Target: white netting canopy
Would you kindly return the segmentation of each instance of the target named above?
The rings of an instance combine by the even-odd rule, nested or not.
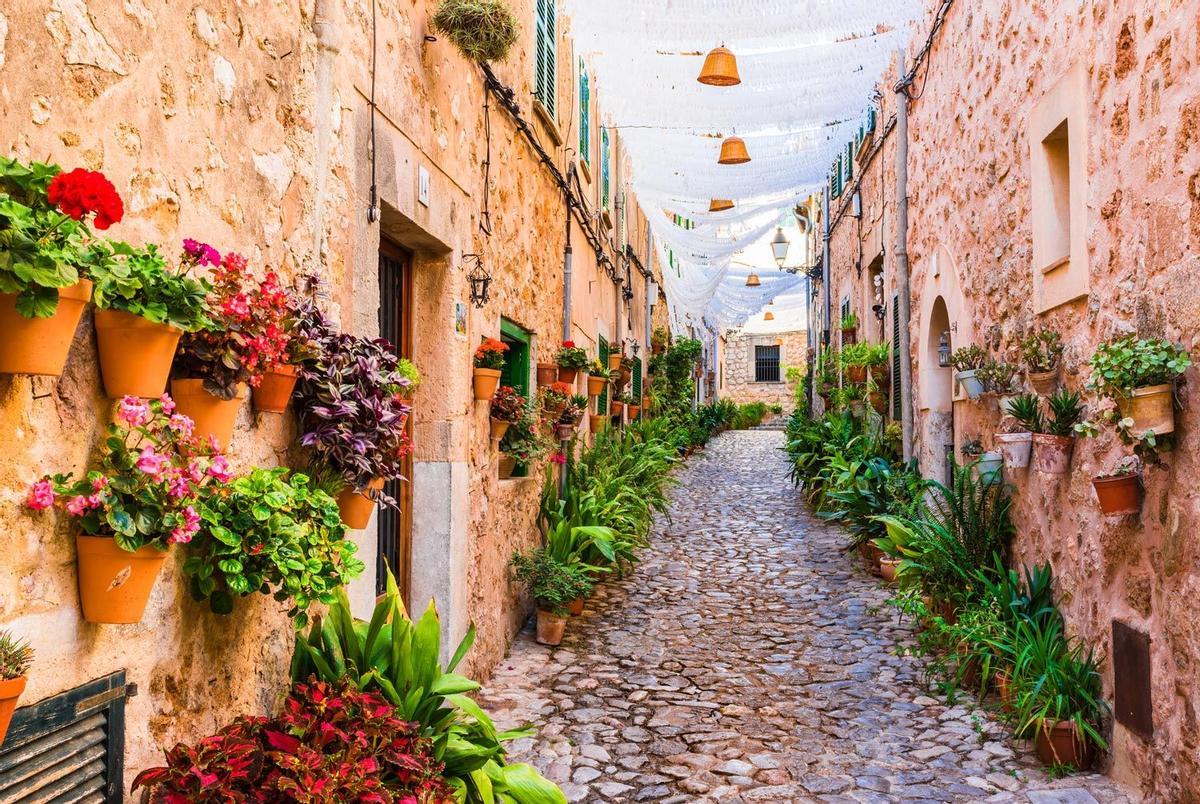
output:
[[[824,186],[831,164],[857,131],[878,80],[896,50],[904,45],[922,6],[914,0],[565,0],[577,49],[591,60],[606,123],[617,131],[632,160],[632,183],[655,236],[673,327],[714,330],[739,326],[777,295],[796,291],[803,278],[777,271],[773,265],[734,265],[736,256],[774,231],[788,209]],[[707,51],[721,44],[735,53],[742,84],[731,87],[708,86],[697,82]],[[723,138],[735,135],[744,140],[752,161],[738,165],[717,164]],[[708,213],[711,199],[732,199],[736,208],[720,213]],[[758,287],[745,286],[751,268],[762,279]]]

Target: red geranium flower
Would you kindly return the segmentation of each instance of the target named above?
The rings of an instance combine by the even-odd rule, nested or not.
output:
[[[124,211],[123,204],[113,185],[102,173],[77,168],[67,173],[61,173],[52,180],[47,190],[48,200],[59,207],[60,211],[77,221],[94,212],[94,226],[102,231],[122,219]]]

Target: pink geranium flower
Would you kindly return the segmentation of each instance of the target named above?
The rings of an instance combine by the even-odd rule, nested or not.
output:
[[[199,529],[200,517],[193,506],[186,506],[181,513],[184,518],[184,523],[172,530],[171,534],[168,540],[171,543],[188,543]]]
[[[162,412],[166,415],[170,415],[175,412],[176,406],[175,402],[169,394],[164,393],[159,399],[162,408]]]
[[[158,454],[152,446],[143,449],[136,463],[136,467],[144,473],[159,478],[170,463],[170,458],[166,456]]]
[[[194,423],[192,419],[182,414],[175,414],[170,417],[168,427],[177,434],[186,438],[191,437],[194,427]]]
[[[151,417],[151,412],[148,404],[138,397],[126,396],[119,402],[116,415],[118,420],[131,427],[138,427],[148,422]]]
[[[212,462],[207,471],[207,474],[214,479],[223,483],[228,482],[233,476],[227,458],[223,455],[218,455],[213,458]]]
[[[52,481],[47,478],[34,483],[25,504],[31,509],[36,510],[44,510],[53,506],[55,501],[55,494]]]
[[[77,496],[69,500],[66,506],[66,510],[74,516],[82,516],[93,507],[89,497],[83,496]]]

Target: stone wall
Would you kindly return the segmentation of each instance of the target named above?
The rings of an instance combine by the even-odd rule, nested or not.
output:
[[[807,334],[802,330],[772,333],[735,330],[727,334],[722,356],[724,378],[720,396],[742,404],[757,402],[782,405],[786,416],[796,408],[796,383],[787,381],[787,367],[804,367],[807,353]],[[758,382],[755,378],[755,346],[780,346],[780,382]]]
[[[489,184],[482,169],[486,153],[483,73],[445,40],[427,40],[430,2],[380,0],[376,7],[378,78],[371,84],[371,16],[368,4],[165,4],[17,0],[0,11],[0,153],[105,171],[127,203],[127,219],[108,233],[134,243],[157,242],[170,254],[186,236],[245,253],[260,271],[270,267],[291,278],[312,270],[327,280],[329,310],[345,330],[368,335],[378,332],[378,250],[385,237],[413,253],[413,358],[425,377],[414,411],[413,533],[410,607],[419,611],[435,599],[449,644],[475,623],[479,636],[464,669],[482,678],[499,659],[530,609],[507,581],[507,559],[537,541],[536,514],[543,473],[538,466],[527,480],[498,480],[496,447],[488,437],[487,404],[471,399],[471,353],[481,337],[498,335],[502,316],[533,332],[534,360],[550,361],[561,340],[566,205],[550,171],[492,96]],[[0,623],[32,638],[39,657],[22,703],[30,703],[123,667],[140,690],[127,709],[126,766],[128,777],[159,758],[159,746],[198,737],[242,712],[266,712],[285,688],[292,629],[281,607],[264,597],[246,598],[231,617],[216,617],[188,599],[173,555],[164,570],[142,623],[129,626],[88,626],[78,615],[71,533],[48,517],[30,518],[19,507],[32,476],[85,468],[110,409],[100,390],[89,313],[61,381],[0,376],[0,521],[10,558],[0,576]],[[572,336],[583,345],[644,339],[646,282],[634,272],[632,302],[623,302],[576,221],[573,226]],[[522,34],[508,61],[495,67],[563,175],[578,131],[571,47],[560,41],[559,113],[553,121],[534,112],[531,95],[534,0],[512,3]],[[236,467],[296,463],[296,424],[290,416],[254,415],[243,409],[231,450]],[[491,301],[480,310],[470,306],[465,336],[454,331],[455,307],[469,298],[463,254],[478,253],[493,277]],[[357,611],[368,611],[375,593],[375,525],[355,535],[369,570],[349,589]],[[631,194],[626,239],[649,268],[644,221]],[[615,208],[601,233],[604,251],[624,274]],[[367,219],[373,180],[381,212],[378,223]],[[588,204],[598,204],[598,182],[584,181]],[[491,235],[482,230],[485,198],[490,209]],[[418,191],[428,173],[428,198]],[[623,161],[614,135],[615,165]]]
[[[1030,3],[955,4],[916,83],[910,109],[909,177],[912,326],[918,456],[925,474],[944,478],[945,451],[978,437],[989,447],[1001,424],[997,402],[970,403],[954,390],[951,371],[937,367],[937,338],[950,330],[954,348],[975,343],[1014,363],[1020,337],[1040,327],[1058,330],[1067,346],[1063,378],[1068,388],[1081,389],[1087,376],[1086,362],[1098,343],[1127,331],[1181,342],[1196,353],[1200,285],[1195,281],[1200,229],[1196,188],[1200,157],[1194,130],[1200,115],[1200,45],[1193,30],[1200,3],[1163,1],[1072,4],[1040,0]],[[1145,679],[1114,677],[1112,622],[1126,623],[1149,637],[1154,734],[1144,738],[1116,723],[1108,766],[1110,774],[1161,801],[1200,801],[1200,628],[1200,552],[1188,535],[1200,521],[1200,510],[1192,490],[1200,476],[1196,453],[1200,409],[1189,389],[1197,377],[1193,367],[1180,387],[1176,449],[1145,475],[1145,500],[1141,516],[1109,520],[1100,515],[1090,481],[1126,451],[1111,431],[1076,446],[1071,472],[1061,479],[1024,470],[1007,473],[1015,495],[1016,553],[1020,562],[1052,562],[1071,630],[1105,654],[1104,686],[1110,702],[1117,684],[1135,690]],[[895,155],[893,73],[881,81],[880,151],[855,171],[865,213],[861,223],[847,214],[850,192],[834,204],[831,258],[834,317],[841,299],[849,297],[862,322],[871,302],[872,229],[882,229],[888,305],[895,285],[894,242]],[[1034,159],[1047,119],[1069,119],[1072,152],[1069,289],[1042,265],[1034,247]],[[908,50],[909,64],[924,40],[928,17]]]

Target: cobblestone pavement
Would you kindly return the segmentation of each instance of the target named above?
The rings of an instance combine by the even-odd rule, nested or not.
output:
[[[727,432],[680,471],[671,520],[658,528],[644,560],[628,578],[601,586],[582,618],[573,619],[561,648],[537,646],[527,627],[488,685],[484,702],[505,728],[528,722],[542,723],[538,737],[515,744],[512,759],[532,762],[562,786],[571,802],[874,802],[1027,801],[1036,804],[1127,801],[1124,793],[1101,775],[1077,775],[1054,781],[1040,771],[1027,746],[1015,743],[983,710],[936,701],[924,686],[921,660],[896,656],[896,643],[911,643],[911,632],[885,604],[887,591],[840,550],[844,536],[805,512],[786,477],[780,432]]]

